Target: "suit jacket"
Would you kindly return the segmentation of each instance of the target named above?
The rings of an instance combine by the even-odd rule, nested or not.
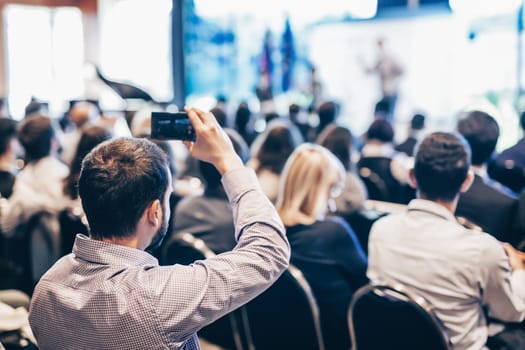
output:
[[[525,186],[525,137],[513,146],[505,150],[495,158],[495,160],[489,163],[488,172],[490,177],[508,187],[517,193],[521,192]]]
[[[523,138],[513,146],[503,151],[497,158],[498,161],[512,160],[516,166],[521,168],[525,168],[525,138]]]
[[[408,155],[409,156],[413,156],[414,149],[416,145],[418,140],[416,138],[412,137],[408,137],[405,141],[397,145],[395,148],[396,151],[402,152]]]
[[[462,216],[481,227],[483,231],[492,235],[501,241],[507,242],[511,241],[514,218],[516,214],[517,204],[517,200],[514,196],[505,193],[502,189],[498,189],[495,184],[489,180],[485,180],[478,175],[475,175],[474,182],[468,191],[461,194],[456,211],[456,216]]]

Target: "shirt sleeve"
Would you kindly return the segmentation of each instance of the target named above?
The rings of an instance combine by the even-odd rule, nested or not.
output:
[[[290,257],[290,247],[285,235],[285,229],[274,207],[260,189],[254,171],[245,168],[232,171],[224,175],[223,184],[232,206],[235,226],[235,233],[238,243],[234,250],[187,266],[178,265],[161,267],[150,274],[151,282],[155,287],[152,291],[157,304],[153,306],[161,327],[165,330],[167,339],[174,342],[190,339],[193,333],[201,328],[251,300],[270,286],[288,266]]]
[[[525,271],[521,270],[511,271],[507,256],[501,244],[491,239],[490,243],[482,251],[480,258],[483,303],[488,306],[489,315],[497,319],[510,322],[518,322],[523,320],[525,316]]]

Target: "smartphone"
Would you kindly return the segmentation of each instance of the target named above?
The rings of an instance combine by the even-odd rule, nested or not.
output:
[[[180,140],[195,141],[196,138],[195,131],[188,117],[187,113],[183,112],[172,113],[166,112],[152,112],[151,117],[151,137],[155,139],[164,140]]]

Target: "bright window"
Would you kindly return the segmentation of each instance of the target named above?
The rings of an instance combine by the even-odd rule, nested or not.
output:
[[[145,90],[157,100],[162,101],[169,101],[173,98],[171,60],[171,0],[105,0],[99,2],[99,15],[101,27],[100,34],[100,61],[101,69],[108,79],[130,83]]]
[[[55,8],[32,6],[9,5],[5,8],[4,13],[7,43],[7,68],[8,73],[7,82],[10,112],[17,120],[24,116],[24,109],[32,97],[48,102],[51,116],[62,112],[68,100],[76,98],[82,94],[83,90],[82,76],[83,50],[82,17],[79,10],[71,7]]]

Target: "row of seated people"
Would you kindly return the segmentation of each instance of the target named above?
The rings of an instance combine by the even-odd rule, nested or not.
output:
[[[340,193],[349,177],[348,171],[336,157],[325,148],[309,144],[305,144],[294,148],[282,165],[282,174],[279,179],[282,184],[274,200],[288,231],[288,235],[292,248],[292,260],[295,252],[300,259],[302,253],[306,260],[331,261],[342,266],[343,274],[350,281],[346,293],[341,293],[341,297],[348,306],[349,298],[356,289],[367,282],[366,273],[367,259],[363,247],[368,247],[367,241],[360,244],[353,231],[345,221],[335,218],[325,218],[330,207],[337,208],[331,204],[339,198]],[[332,307],[338,315],[333,315],[322,306],[323,328],[333,342],[348,342],[341,345],[335,344],[329,348],[347,348],[349,339],[345,322],[344,308],[334,306],[333,294],[328,297],[317,296],[321,305],[326,301],[328,310]],[[46,135],[50,134],[50,125],[47,117],[29,118],[25,126],[33,132],[42,132]],[[181,232],[183,229],[177,229],[177,214],[179,207],[184,208],[182,201],[175,208],[173,233]],[[199,220],[205,220],[207,212],[191,210]],[[50,187],[51,181],[46,184],[47,179],[42,179],[35,192],[39,192],[41,188]],[[491,121],[482,114],[471,114],[466,117]],[[4,228],[9,226],[4,219],[11,216],[4,211],[2,217]],[[354,188],[359,181],[354,174],[353,179]],[[322,281],[311,281],[312,285],[321,282],[321,285],[328,285]],[[268,133],[279,128],[271,126]],[[21,138],[22,145],[30,144]],[[261,141],[260,150],[264,147],[265,142]],[[64,184],[62,175],[59,183]],[[26,169],[31,169],[30,161]],[[332,336],[332,331],[340,334]],[[354,195],[357,191],[348,191]],[[186,226],[183,231],[190,231]],[[308,271],[303,271],[308,278]],[[206,232],[206,230],[199,230],[196,232]],[[59,189],[63,193],[64,186]],[[340,130],[336,126],[333,130]],[[332,140],[329,136],[325,140]],[[264,188],[264,181],[260,180]],[[56,171],[49,172],[54,175]],[[29,215],[28,211],[23,214]]]

